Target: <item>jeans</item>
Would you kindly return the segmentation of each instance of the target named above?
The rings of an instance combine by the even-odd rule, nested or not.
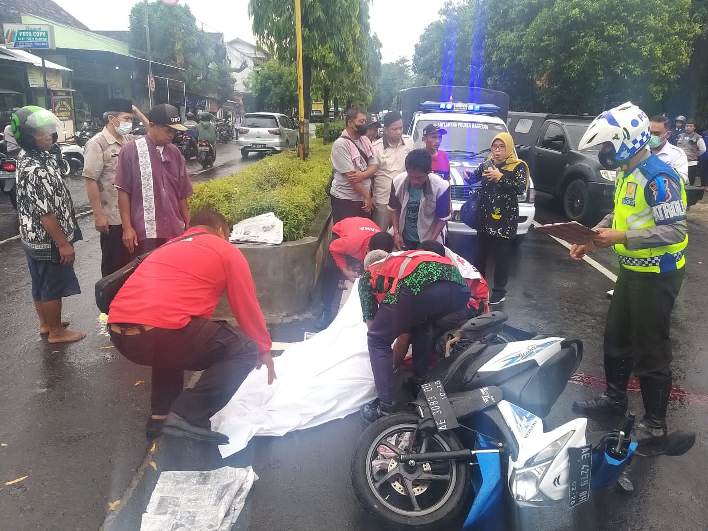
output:
[[[227,323],[194,318],[184,328],[175,330],[156,328],[134,335],[122,335],[111,331],[111,340],[122,355],[138,364],[152,367],[151,412],[155,415],[165,415],[171,410],[196,426],[210,427],[210,417],[224,407],[257,363],[258,352],[255,343]],[[183,389],[183,370],[204,371],[193,389]]]
[[[428,371],[430,356],[434,348],[433,325],[441,317],[464,308],[469,297],[469,292],[466,287],[449,281],[438,281],[427,286],[418,295],[414,295],[407,287],[401,286],[398,301],[394,304],[381,304],[378,310],[368,333],[368,345],[370,358],[377,394],[380,400],[387,403],[392,403],[396,394],[393,385],[393,355],[391,344],[401,333],[410,332],[412,336],[414,374],[419,378],[424,378]]]

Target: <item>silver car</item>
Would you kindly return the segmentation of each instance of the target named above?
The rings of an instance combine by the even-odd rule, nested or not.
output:
[[[237,143],[240,147],[243,158],[247,158],[250,153],[276,153],[284,150],[297,148],[298,134],[297,128],[293,120],[284,114],[263,112],[245,114],[239,132]]]

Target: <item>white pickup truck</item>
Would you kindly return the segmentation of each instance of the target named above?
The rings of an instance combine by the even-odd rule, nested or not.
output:
[[[464,180],[466,172],[472,173],[489,155],[492,140],[499,133],[508,131],[505,121],[494,115],[493,105],[479,105],[461,102],[453,103],[424,102],[420,107],[424,109],[414,113],[410,131],[411,137],[417,147],[423,147],[422,131],[428,125],[432,123],[446,130],[447,134],[443,136],[440,148],[448,154],[450,165],[450,173],[452,216],[447,228],[450,235],[471,235],[477,232],[460,222],[460,209],[469,196],[473,186]],[[532,224],[535,214],[533,182],[529,182],[529,186],[526,192],[519,196],[519,218],[517,236],[525,236]]]

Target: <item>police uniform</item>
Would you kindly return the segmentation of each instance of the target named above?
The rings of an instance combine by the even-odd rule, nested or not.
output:
[[[604,343],[604,359],[609,398],[625,405],[627,383],[632,372],[639,378],[647,421],[660,425],[664,423],[672,381],[671,362],[670,318],[674,303],[683,282],[685,266],[685,251],[688,241],[686,219],[687,200],[683,180],[676,171],[652,154],[630,172],[620,172],[617,178],[614,199],[614,213],[609,215],[597,227],[608,226],[610,219],[612,228],[626,233],[626,243],[613,246],[620,263],[620,269],[606,324]]]

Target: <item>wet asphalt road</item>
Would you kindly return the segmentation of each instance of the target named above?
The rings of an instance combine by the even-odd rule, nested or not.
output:
[[[0,246],[3,279],[0,351],[0,414],[0,448],[0,512],[3,529],[96,529],[103,521],[108,503],[123,498],[125,504],[109,514],[107,529],[136,530],[158,473],[142,463],[146,448],[142,430],[149,398],[149,372],[122,359],[98,331],[97,312],[92,301],[92,286],[98,275],[98,240],[88,218],[81,221],[87,239],[77,247],[79,279],[85,294],[66,300],[67,315],[76,327],[91,332],[82,343],[51,349],[37,336],[23,254],[17,241]],[[690,241],[686,280],[673,315],[675,385],[682,390],[670,407],[670,421],[674,427],[698,431],[698,445],[685,457],[636,460],[632,472],[637,492],[630,498],[606,492],[572,514],[562,507],[521,513],[522,529],[705,530],[708,510],[704,503],[708,396],[706,349],[708,325],[701,315],[708,296],[708,205],[698,205],[689,212]],[[259,476],[236,528],[251,531],[279,530],[384,529],[358,506],[350,485],[349,461],[363,424],[356,415],[317,428],[277,438],[257,438],[242,452],[223,463],[214,448],[164,437],[151,458],[158,470],[214,468],[225,464],[253,466]],[[511,324],[541,333],[581,338],[585,344],[585,356],[580,369],[588,385],[570,384],[545,422],[549,427],[571,419],[571,400],[596,393],[602,373],[601,338],[608,301],[605,292],[613,283],[587,264],[570,262],[565,249],[548,237],[531,232],[516,253],[506,308]],[[306,321],[272,328],[275,341],[299,341],[312,324]],[[554,221],[558,215],[548,200],[539,199],[539,220]],[[613,271],[618,270],[610,251],[595,252],[592,257]],[[28,479],[8,488],[3,482],[27,475]],[[632,406],[641,412],[640,394],[632,393]],[[590,422],[591,431],[614,427]]]

